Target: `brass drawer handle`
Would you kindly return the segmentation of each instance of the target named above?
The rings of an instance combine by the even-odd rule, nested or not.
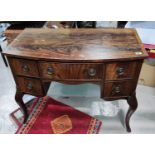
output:
[[[32,84],[30,83],[28,83],[27,88],[30,90],[34,89],[33,88]]]
[[[121,92],[120,87],[121,86],[115,86],[113,89],[113,93],[117,93],[117,94]]]
[[[52,75],[54,73],[54,69],[52,67],[48,67],[47,69],[47,73],[48,75]]]
[[[88,71],[88,75],[91,76],[95,76],[96,74],[96,70],[94,68],[90,68]]]
[[[124,70],[126,70],[122,67],[118,67],[116,71],[118,75],[123,75],[124,74]]]
[[[22,68],[24,72],[29,72],[29,67],[27,65],[23,65]]]

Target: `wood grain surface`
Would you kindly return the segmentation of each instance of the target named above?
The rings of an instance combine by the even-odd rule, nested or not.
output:
[[[39,96],[43,96],[43,91],[42,86],[40,80],[36,79],[29,78],[25,77],[17,77],[17,82],[20,87],[19,88],[21,92],[27,93],[33,95]]]
[[[25,29],[10,45],[6,50],[5,54],[9,55],[13,55],[19,57],[25,57],[35,59],[47,59],[55,61],[95,61],[102,62],[107,60],[126,59],[141,59],[147,57],[147,55],[139,38],[135,30],[133,29],[54,29],[45,29]]]
[[[8,44],[10,44],[20,33],[24,30],[6,30],[5,33],[6,39],[7,37]]]
[[[126,97],[131,95],[132,93],[132,85],[133,87],[132,82],[131,80],[129,81],[125,81],[113,82],[109,82],[105,83],[105,87],[104,90],[105,88],[104,95],[106,97],[110,97],[108,98],[113,97]]]
[[[37,77],[39,76],[39,74],[37,66],[37,62],[36,61],[21,59],[14,58],[16,59],[10,59],[10,62],[12,66],[12,70],[13,69],[15,74],[18,75],[28,76]]]
[[[96,64],[91,63],[87,64],[83,64],[77,63],[79,64],[73,63],[72,64],[66,63],[56,63],[42,62],[38,64],[41,71],[41,77],[44,78],[56,80],[64,80],[68,79],[73,80],[79,79],[88,80],[96,79],[94,80],[102,79],[103,71],[103,65],[94,63]],[[48,69],[52,69],[52,72],[50,73],[48,73]],[[92,74],[91,72],[92,70]]]
[[[131,79],[135,78],[135,75],[136,71],[138,64],[137,66],[137,61],[130,61],[126,62],[117,62],[107,63],[106,66],[106,71],[105,76],[106,74],[106,80],[116,80]],[[122,73],[121,71],[122,69]]]

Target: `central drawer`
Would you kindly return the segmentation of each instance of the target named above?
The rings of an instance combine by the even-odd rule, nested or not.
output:
[[[80,80],[84,79],[85,80],[101,80],[103,72],[103,64],[95,63],[83,63],[85,64],[79,63],[57,63],[45,62],[41,62],[40,61],[39,66],[41,77],[50,79],[61,80],[67,79],[76,80],[80,79]]]

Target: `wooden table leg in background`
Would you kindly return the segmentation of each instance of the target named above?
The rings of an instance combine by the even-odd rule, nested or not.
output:
[[[6,67],[8,67],[7,61],[4,55],[3,56],[1,45],[0,46],[0,51],[1,55]]]
[[[129,103],[129,107],[128,112],[127,112],[125,121],[126,125],[127,132],[131,132],[130,124],[128,123],[130,123],[130,119],[132,115],[135,111],[137,109],[138,105],[136,97],[136,93],[134,92],[132,96],[127,99],[128,105]]]
[[[24,115],[24,119],[23,123],[26,123],[28,116],[28,112],[26,107],[23,101],[23,99],[24,93],[21,92],[17,89],[15,97],[16,102],[17,102],[20,107],[21,110]]]

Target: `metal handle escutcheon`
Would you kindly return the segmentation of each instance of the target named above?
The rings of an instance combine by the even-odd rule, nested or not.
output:
[[[28,72],[29,71],[29,67],[27,65],[23,65],[22,68],[24,72]]]
[[[47,70],[48,75],[52,75],[54,73],[54,69],[52,67],[48,67]]]
[[[116,93],[120,93],[121,92],[120,87],[121,86],[116,86],[114,89],[115,94]]]
[[[33,87],[31,83],[28,83],[27,88],[30,90],[32,90]]]
[[[124,73],[124,68],[122,67],[118,67],[116,71],[118,75],[123,75]]]
[[[90,68],[88,71],[89,76],[95,76],[96,74],[96,70],[94,68]]]

